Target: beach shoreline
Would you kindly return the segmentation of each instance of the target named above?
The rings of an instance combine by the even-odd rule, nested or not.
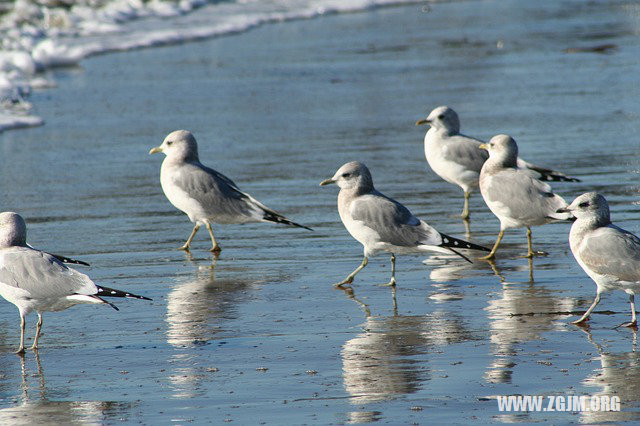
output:
[[[179,44],[223,36],[232,36],[269,24],[305,19],[312,19],[339,13],[355,13],[377,8],[412,3],[411,1],[377,0],[335,2],[314,0],[277,4],[271,6],[248,2],[206,2],[202,0],[183,0],[178,3],[158,1],[144,2],[115,0],[104,4],[94,10],[81,2],[62,8],[55,5],[18,3],[1,18],[0,33],[4,38],[0,58],[0,131],[43,125],[44,121],[39,117],[30,114],[32,107],[28,97],[33,90],[55,87],[56,83],[50,76],[50,70],[78,66],[84,59],[97,55]]]

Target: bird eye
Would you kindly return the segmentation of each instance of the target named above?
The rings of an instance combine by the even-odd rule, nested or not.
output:
[[[346,178],[350,176],[350,173],[346,172],[347,173],[343,173],[341,176],[344,178]]]
[[[167,145],[170,145],[174,142],[171,141],[167,141]]]
[[[584,208],[589,207],[590,203],[589,205],[589,202],[583,202],[579,204],[579,207]]]
[[[440,114],[437,118],[441,120],[445,118],[443,114]]]

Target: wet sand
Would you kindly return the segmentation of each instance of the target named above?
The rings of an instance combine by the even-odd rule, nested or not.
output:
[[[391,289],[375,285],[388,281],[389,257],[380,254],[357,276],[352,293],[331,287],[359,265],[363,248],[344,231],[335,206],[337,189],[317,186],[345,162],[358,159],[369,165],[377,188],[407,205],[414,213],[447,234],[465,238],[461,190],[440,180],[425,164],[422,143],[425,130],[412,124],[438,105],[448,104],[460,113],[463,133],[486,139],[500,132],[514,135],[525,159],[582,177],[583,183],[553,185],[568,200],[588,190],[599,190],[610,200],[613,222],[638,234],[638,135],[639,130],[637,16],[621,3],[543,2],[526,5],[521,2],[467,2],[397,7],[266,26],[244,34],[170,47],[106,55],[86,60],[81,68],[55,70],[59,88],[33,94],[46,126],[1,134],[0,189],[4,210],[18,210],[27,220],[31,245],[88,261],[93,267],[83,268],[97,283],[153,297],[153,302],[119,301],[120,312],[101,306],[79,306],[63,312],[46,314],[39,357],[28,351],[24,361],[13,353],[19,337],[17,309],[5,302],[0,309],[0,423],[136,423],[339,424],[377,421],[388,424],[527,422],[588,423],[635,421],[640,417],[634,332],[612,328],[629,318],[627,298],[622,292],[606,295],[593,316],[589,332],[569,324],[591,304],[596,287],[575,262],[568,247],[569,224],[556,224],[533,229],[535,247],[552,253],[528,265],[524,230],[508,231],[494,271],[486,262],[469,263],[441,256],[399,256],[395,309]],[[201,161],[231,177],[244,190],[292,219],[313,227],[315,232],[263,224],[216,227],[223,254],[214,262],[205,231],[196,236],[191,256],[175,250],[188,236],[192,224],[166,201],[159,184],[160,158],[146,153],[177,127],[191,130],[199,140]],[[622,413],[498,413],[495,395],[615,395],[622,397]],[[498,222],[475,193],[468,239],[490,246],[498,231]],[[564,51],[606,43],[619,47],[610,53]],[[36,318],[30,315],[28,332],[32,337]]]

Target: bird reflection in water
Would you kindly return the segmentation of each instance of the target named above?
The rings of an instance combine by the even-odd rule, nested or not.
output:
[[[485,380],[490,383],[511,383],[516,354],[517,345],[524,342],[539,340],[543,333],[553,330],[564,330],[564,320],[570,315],[574,306],[574,299],[559,297],[557,293],[539,284],[510,282],[503,281],[500,290],[493,293],[494,297],[488,301],[488,305],[485,309],[488,313],[488,318],[490,322],[491,348],[494,358],[485,375]]]
[[[247,290],[259,285],[261,281],[253,280],[225,279],[215,278],[215,258],[210,262],[198,263],[187,253],[187,259],[196,266],[195,274],[177,283],[167,296],[167,313],[165,319],[167,323],[167,342],[174,347],[182,347],[206,345],[208,341],[224,330],[220,320],[237,318],[236,309],[237,305],[247,299]]]
[[[457,280],[463,278],[469,278],[464,273],[473,268],[480,269],[489,268],[486,266],[492,262],[470,263],[465,262],[463,263],[458,261],[459,257],[455,255],[437,254],[424,259],[423,263],[431,267],[430,279],[433,283],[432,286],[437,290],[428,297],[432,300],[438,302],[450,300],[459,300],[463,298],[462,293],[450,289],[449,286],[438,284]],[[354,289],[349,286],[336,287],[344,291],[348,298],[358,304],[365,313],[367,317],[371,316],[370,307],[360,299],[356,297]],[[398,315],[397,291],[396,287],[391,287],[391,292],[393,311],[393,315]]]
[[[431,378],[428,362],[428,354],[438,346],[463,342],[473,339],[472,333],[465,328],[463,318],[449,312],[439,311],[425,316],[408,316],[368,317],[363,327],[365,331],[344,344],[341,353],[343,365],[343,377],[345,389],[349,393],[351,405],[359,405],[380,402],[416,392]],[[357,423],[376,420],[377,415],[375,411],[355,411],[348,414],[348,422]]]
[[[423,263],[431,267],[430,279],[435,282],[449,282],[463,279],[467,279],[480,271],[491,270],[494,275],[498,277],[501,283],[506,281],[506,278],[494,260],[490,259],[483,262],[465,263],[467,264],[452,262],[455,258],[452,256],[438,254],[425,259]],[[527,265],[529,274],[528,278],[530,283],[534,283],[534,260],[531,258],[527,258]],[[516,271],[524,271],[526,267],[522,265],[511,268]]]
[[[615,396],[620,397],[620,411],[584,411],[580,413],[580,424],[598,424],[618,422],[640,421],[640,354],[637,350],[637,331],[632,329],[619,331],[625,335],[629,333],[633,334],[633,341],[631,351],[615,353],[607,351],[605,346],[595,342],[588,329],[583,329],[590,343],[594,345],[599,355],[592,361],[599,361],[600,367],[581,383],[587,387],[598,389],[594,392],[588,392],[588,397]]]
[[[430,277],[432,291],[428,297],[432,302],[439,303],[456,300],[462,300],[464,297],[464,292],[455,284],[449,284],[455,281],[462,279],[468,280],[474,276],[486,274],[484,270],[489,270],[490,262],[486,262],[464,263],[456,261],[455,256],[441,254],[437,254],[423,260],[423,264],[428,265],[431,269],[429,279]]]
[[[365,314],[366,318],[371,316],[371,311],[368,304],[365,303],[355,295],[355,290],[350,286],[340,286],[338,287],[334,287],[336,290],[340,290],[344,292],[347,297],[358,304]],[[396,286],[391,286],[392,305],[393,309],[393,315],[398,315],[397,290]]]
[[[426,258],[422,263],[430,267],[430,280],[436,282],[450,282],[469,277],[468,273],[470,269],[481,268],[485,266],[485,262],[479,263],[458,262],[455,255],[436,254]]]
[[[167,324],[166,339],[169,344],[179,351],[172,356],[170,362],[177,366],[172,372],[170,380],[176,388],[175,396],[179,398],[187,398],[202,394],[200,385],[207,374],[207,367],[197,365],[202,362],[206,362],[195,349],[209,345],[213,340],[220,339],[220,334],[225,332],[224,321],[237,318],[236,307],[249,297],[246,291],[260,284],[260,280],[244,281],[236,279],[215,279],[215,257],[209,262],[198,263],[189,253],[186,258],[196,267],[195,274],[183,281],[179,281],[167,296],[167,311],[165,319]]]
[[[45,378],[38,351],[34,351],[35,363],[35,371],[27,365],[30,361],[28,356],[20,356],[22,380],[20,402],[14,406],[0,409],[0,424],[16,426],[26,425],[55,424],[65,425],[72,424],[101,424],[105,422],[127,419],[132,406],[132,404],[107,401],[60,401],[50,400],[48,396],[49,392],[45,383]],[[60,393],[57,388],[56,393]],[[32,383],[35,379],[36,383]]]
[[[371,317],[371,312],[369,306],[365,303],[356,297],[355,292],[353,288],[349,286],[342,286],[340,287],[335,287],[336,290],[342,290],[349,299],[357,303],[360,307],[365,313],[366,317]]]

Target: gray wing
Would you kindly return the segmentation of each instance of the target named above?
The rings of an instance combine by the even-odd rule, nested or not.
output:
[[[592,270],[598,274],[614,276],[623,281],[640,282],[640,239],[633,234],[614,225],[609,225],[588,233],[578,248],[578,255],[581,261]]]
[[[375,192],[359,197],[351,203],[350,212],[352,220],[362,221],[367,226],[379,234],[381,242],[403,247],[413,247],[424,244],[431,245],[439,245],[443,242],[440,234],[433,228],[413,215],[406,207],[394,200],[376,191]]]
[[[67,267],[60,261],[47,253],[25,247],[13,247],[0,251],[0,282],[18,288],[28,291],[33,298],[44,298],[51,297],[56,298],[76,294],[91,295],[97,293],[97,288],[88,276]]]
[[[193,198],[199,202],[208,215],[221,223],[239,223],[255,221],[272,222],[299,227],[311,230],[311,228],[294,222],[263,204],[248,194],[241,191],[232,180],[220,173],[199,163],[186,163],[173,172],[171,176],[173,183],[182,190],[186,192]]]
[[[232,180],[214,170],[199,164],[186,163],[172,174],[173,183],[199,202],[210,215],[215,216],[240,217],[253,217],[258,207],[252,198],[248,194],[241,192]]]
[[[509,210],[504,212],[506,216],[521,220],[534,221],[547,217],[566,219],[566,214],[561,216],[557,213],[558,209],[566,206],[566,202],[559,196],[553,193],[549,185],[530,176],[525,172],[511,167],[497,171],[488,171],[481,174],[480,183],[482,194],[492,210],[495,208]]]
[[[480,172],[484,163],[489,157],[488,151],[478,148],[478,146],[483,142],[463,135],[454,135],[443,141],[442,148],[443,157],[447,160],[463,165],[467,169]]]

